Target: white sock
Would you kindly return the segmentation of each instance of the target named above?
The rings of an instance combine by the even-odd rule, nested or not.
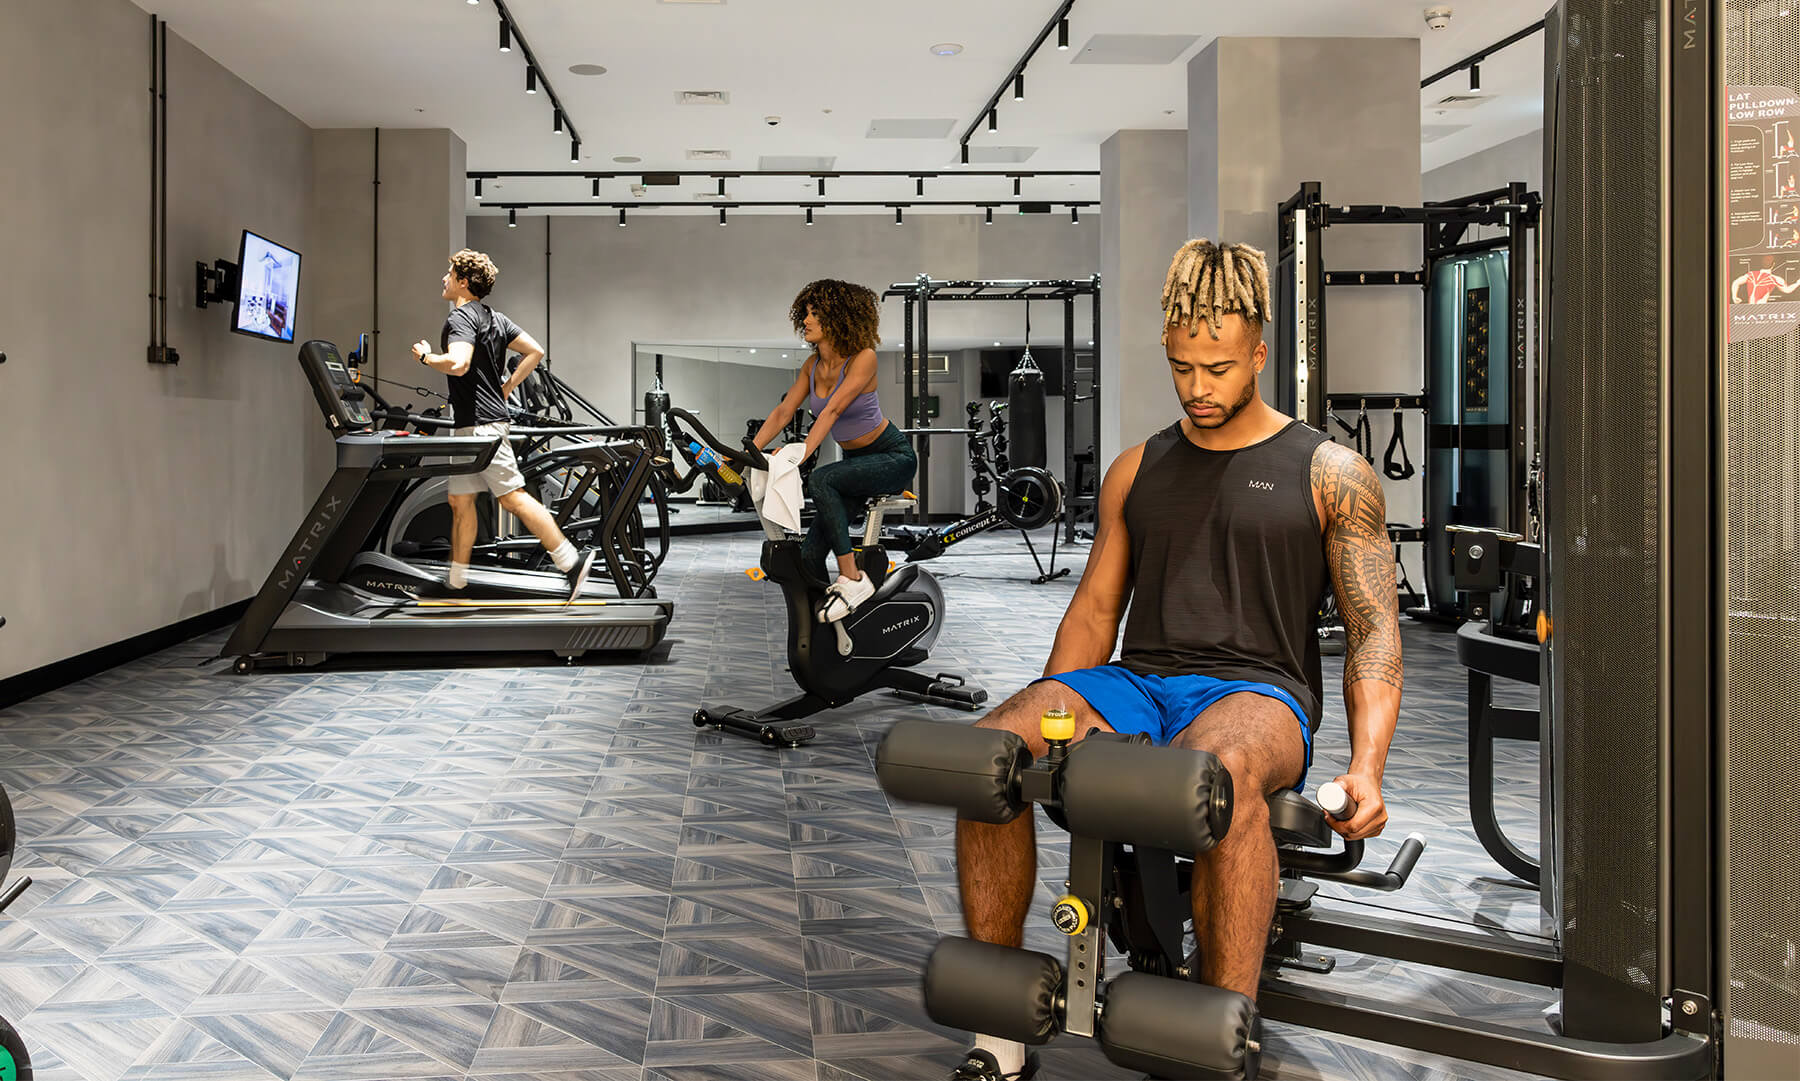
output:
[[[450,589],[461,589],[466,586],[469,564],[453,562],[448,565],[447,584]]]
[[[559,571],[567,572],[576,566],[578,559],[578,552],[571,542],[565,539],[561,545],[549,552],[550,557]]]
[[[981,1050],[986,1050],[995,1057],[1002,1075],[1015,1075],[1022,1071],[1025,1063],[1026,1053],[1024,1045],[1018,1042],[1005,1040],[981,1034],[975,1034],[974,1047]]]

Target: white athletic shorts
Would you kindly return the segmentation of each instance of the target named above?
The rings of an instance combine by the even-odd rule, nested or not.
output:
[[[488,467],[480,473],[453,474],[448,479],[448,494],[453,495],[477,495],[486,490],[498,499],[525,486],[510,440],[506,438],[511,426],[503,421],[456,428],[453,434],[460,436],[500,437],[499,445]]]

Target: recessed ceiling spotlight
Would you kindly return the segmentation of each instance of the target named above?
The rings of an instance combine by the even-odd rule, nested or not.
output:
[[[600,76],[606,74],[608,69],[601,65],[586,63],[581,63],[570,66],[568,70],[573,74],[583,76]]]
[[[613,162],[621,164],[635,164],[639,163],[643,160],[640,156],[622,155],[611,158]]]
[[[933,55],[944,57],[959,55],[964,49],[962,44],[951,42],[944,42],[931,45],[930,50]]]

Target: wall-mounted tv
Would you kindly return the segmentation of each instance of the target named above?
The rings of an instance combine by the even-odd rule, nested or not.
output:
[[[290,343],[295,340],[296,310],[301,258],[300,254],[246,229],[242,233],[238,258],[237,288],[232,331],[267,340]]]

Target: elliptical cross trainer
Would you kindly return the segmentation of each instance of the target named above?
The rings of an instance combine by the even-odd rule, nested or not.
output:
[[[696,710],[693,723],[751,737],[769,746],[798,746],[815,737],[813,726],[798,722],[818,712],[837,707],[876,689],[889,689],[910,700],[976,710],[986,701],[986,691],[966,684],[962,677],[943,673],[928,675],[910,669],[925,662],[944,620],[944,599],[936,580],[922,568],[908,563],[889,572],[889,558],[879,542],[882,513],[912,505],[910,496],[893,495],[872,500],[857,561],[876,587],[873,596],[840,622],[820,623],[815,615],[825,599],[826,584],[803,561],[800,541],[765,518],[761,567],[767,578],[782,587],[788,614],[788,663],[801,695],[757,711],[728,707]],[[769,461],[747,438],[741,451],[724,446],[689,411],[669,408],[669,424],[682,427],[734,467],[768,469]],[[698,468],[717,468],[703,462]]]

